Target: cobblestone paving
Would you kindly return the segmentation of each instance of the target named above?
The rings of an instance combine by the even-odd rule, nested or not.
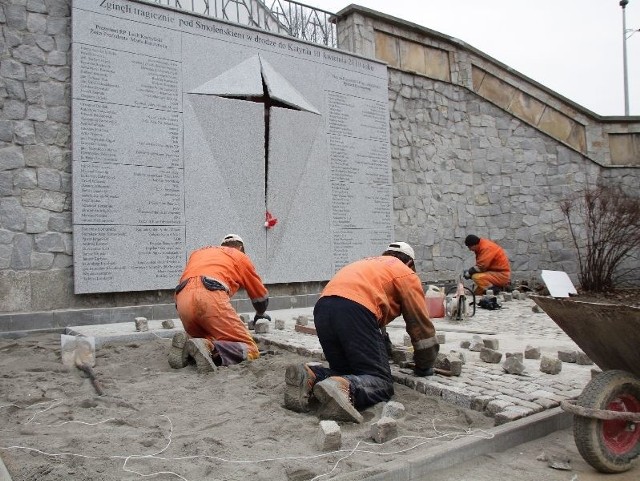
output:
[[[503,302],[503,309],[493,311],[478,309],[475,316],[466,320],[456,322],[443,319],[433,319],[438,333],[446,338],[439,351],[446,354],[453,350],[463,354],[466,362],[459,377],[436,376],[421,378],[403,373],[397,365],[391,365],[395,380],[426,394],[438,396],[455,405],[480,411],[494,418],[497,425],[558,406],[561,401],[577,397],[591,378],[591,369],[597,366],[563,363],[561,373],[553,375],[540,372],[540,360],[524,359],[525,375],[506,374],[501,367],[507,353],[523,352],[527,346],[539,347],[542,355],[557,358],[558,350],[579,350],[578,346],[544,313],[533,313],[534,302],[529,299]],[[257,336],[264,344],[271,344],[322,360],[322,351],[316,336],[295,332],[296,318],[301,315],[312,317],[312,309],[292,309],[285,311],[274,311],[271,318],[284,320],[284,330],[271,329],[269,333]],[[499,341],[498,351],[504,354],[499,364],[490,364],[481,360],[478,353],[460,347],[461,341],[471,341],[474,335]],[[406,334],[403,319],[396,319],[387,328],[394,345],[403,346]]]

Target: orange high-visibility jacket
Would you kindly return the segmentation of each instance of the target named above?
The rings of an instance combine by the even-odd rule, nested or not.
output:
[[[194,251],[190,256],[179,282],[192,277],[201,276],[206,276],[219,281],[227,286],[230,298],[241,288],[245,289],[252,303],[261,302],[268,298],[268,292],[249,257],[238,249],[221,246],[209,246]]]
[[[390,256],[381,256],[362,259],[350,264],[339,270],[322,291],[321,297],[330,296],[337,296],[351,300],[365,307],[374,314],[380,327],[384,327],[401,314],[406,322],[406,329],[414,344],[421,345],[420,341],[435,338],[435,329],[428,315],[425,297],[421,282],[417,274],[397,258]]]
[[[510,273],[510,263],[506,253],[502,247],[488,239],[481,238],[475,253],[476,258],[475,267],[481,272],[499,272]]]

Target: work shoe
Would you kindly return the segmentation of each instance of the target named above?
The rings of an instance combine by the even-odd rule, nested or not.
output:
[[[312,370],[305,364],[291,364],[287,366],[285,373],[285,385],[284,403],[286,408],[298,412],[308,412],[310,409],[310,399],[315,381],[316,377]]]
[[[349,381],[342,377],[333,376],[326,379],[316,384],[313,389],[313,393],[319,401],[321,405],[318,411],[318,417],[321,419],[328,419],[336,421],[343,421],[360,423],[364,420],[362,416],[356,409],[350,399]]]
[[[190,357],[195,361],[197,373],[204,373],[215,372],[217,368],[211,356],[210,344],[205,338],[190,338],[186,344],[186,349],[189,357]]]
[[[174,369],[180,369],[185,367],[188,363],[188,353],[185,347],[189,336],[186,332],[181,331],[174,334],[171,347],[168,356],[169,365]]]

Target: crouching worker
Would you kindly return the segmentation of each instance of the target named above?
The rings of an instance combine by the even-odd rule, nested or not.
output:
[[[409,244],[402,242],[391,243],[381,256],[364,259],[345,266],[327,284],[314,308],[314,320],[317,334],[329,367],[303,364],[289,365],[286,370],[285,407],[298,412],[310,411],[309,401],[319,401],[318,416],[322,419],[356,422],[362,422],[362,416],[358,411],[380,402],[388,401],[394,394],[393,380],[389,364],[384,334],[380,330],[402,313],[414,350],[415,374],[419,376],[433,375],[432,367],[439,349],[433,324],[428,316],[425,297],[420,280],[415,271],[414,252]]]
[[[231,305],[230,299],[241,288],[245,289],[256,312],[255,319],[270,318],[265,314],[268,304],[268,292],[249,257],[244,252],[244,241],[236,234],[229,234],[223,240],[221,246],[208,246],[194,251],[190,256],[179,283],[175,290],[175,301],[178,314],[185,331],[174,335],[169,361],[172,368],[184,368],[190,356],[194,359],[199,372],[215,371],[216,366],[234,364],[247,360],[253,360],[259,357],[258,348],[247,327]]]
[[[484,294],[486,290],[492,287],[503,288],[509,285],[511,276],[510,262],[506,253],[503,248],[496,243],[488,239],[478,237],[474,235],[468,235],[465,239],[465,244],[470,251],[474,252],[475,256],[475,265],[464,272],[464,278],[473,280],[476,287],[474,292],[477,296]]]

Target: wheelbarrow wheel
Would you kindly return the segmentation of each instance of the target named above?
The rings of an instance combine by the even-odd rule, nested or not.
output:
[[[579,451],[584,460],[597,470],[604,473],[617,473],[629,470],[632,466],[634,460],[640,453],[640,425],[631,422],[616,420],[602,420],[575,415],[573,426],[574,440]],[[578,398],[576,404],[582,407],[603,410],[625,412],[640,412],[640,380],[628,372],[619,370],[610,370],[602,373],[591,380]]]

